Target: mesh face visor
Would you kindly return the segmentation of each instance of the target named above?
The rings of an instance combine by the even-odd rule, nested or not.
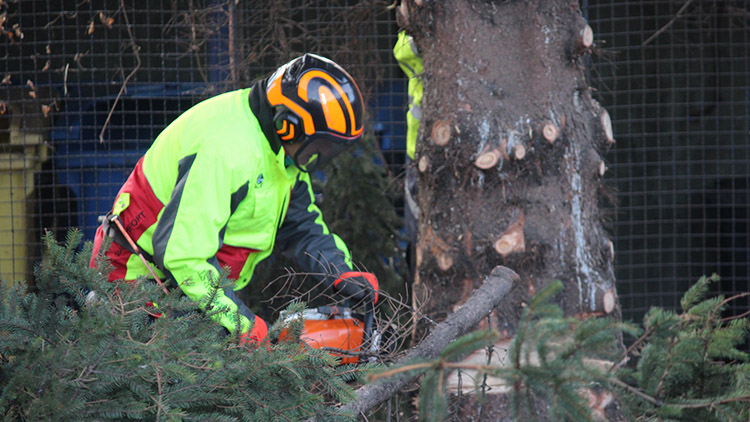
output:
[[[295,164],[302,172],[312,172],[318,170],[339,154],[355,144],[358,138],[341,138],[325,134],[314,134],[307,137],[302,145],[296,153],[294,157]]]

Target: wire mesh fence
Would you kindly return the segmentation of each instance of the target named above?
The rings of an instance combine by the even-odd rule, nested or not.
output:
[[[292,0],[239,2],[218,0],[182,0],[138,2],[114,0],[5,1],[0,1],[0,183],[0,276],[13,280],[29,279],[32,263],[40,257],[41,230],[53,230],[60,238],[69,227],[79,227],[89,240],[134,164],[165,125],[196,102],[226,90],[244,87],[299,53],[314,52],[329,56],[347,68],[365,89],[374,130],[391,171],[398,176],[404,168],[406,82],[391,55],[397,29],[389,2]],[[591,59],[591,77],[601,101],[612,115],[618,144],[609,155],[610,183],[617,188],[619,203],[612,226],[615,237],[618,287],[625,318],[635,318],[653,305],[676,306],[684,289],[701,275],[717,272],[724,277],[717,289],[726,294],[748,291],[750,188],[748,132],[750,128],[749,9],[743,1],[671,0],[648,1],[584,0],[580,3],[596,35],[600,54]],[[747,303],[735,302],[738,313]]]
[[[613,118],[618,143],[608,157],[612,171],[611,181],[617,189],[619,204],[614,222],[618,292],[626,317],[636,318],[652,306],[676,307],[685,289],[703,274],[717,273],[723,278],[716,290],[728,295],[747,291],[750,254],[748,247],[749,192],[750,68],[750,12],[745,1],[599,1],[587,1],[584,6],[603,53],[596,57],[591,68],[592,80]],[[732,305],[736,313],[747,310],[747,300],[739,300]]]
[[[396,172],[403,161],[405,83],[390,55],[396,32],[394,17],[382,2],[299,1],[245,2],[206,0],[134,2],[115,0],[99,2],[73,1],[0,1],[0,22],[2,29],[0,103],[0,160],[3,164],[0,185],[0,275],[11,280],[29,279],[33,262],[41,257],[41,230],[52,230],[60,239],[70,227],[79,227],[90,241],[99,223],[98,218],[111,208],[113,198],[139,158],[167,124],[198,101],[232,89],[243,88],[274,70],[279,64],[305,52],[317,52],[337,61],[356,77],[369,101],[372,125],[388,162]]]

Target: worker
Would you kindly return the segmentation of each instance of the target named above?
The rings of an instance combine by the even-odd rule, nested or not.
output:
[[[412,37],[403,30],[400,30],[393,51],[394,56],[402,70],[408,78],[407,87],[409,108],[406,114],[407,133],[406,138],[406,153],[405,198],[405,228],[410,244],[409,250],[411,273],[415,270],[415,250],[417,238],[417,223],[419,215],[419,209],[416,201],[417,187],[417,178],[414,163],[416,148],[416,143],[421,117],[421,105],[423,93],[422,75],[423,71],[422,59]]]
[[[267,335],[267,324],[238,298],[236,292],[250,283],[256,265],[271,254],[276,244],[282,252],[293,254],[302,272],[313,274],[342,297],[358,302],[377,301],[378,283],[374,274],[354,271],[350,253],[343,241],[328,229],[314,200],[309,174],[358,141],[363,133],[364,101],[355,81],[343,68],[329,59],[307,53],[280,67],[268,78],[255,82],[251,87],[218,95],[193,106],[165,128],[137,164],[115,198],[112,211],[97,230],[91,262],[93,267],[105,235],[114,239],[104,256],[115,266],[108,280],[134,280],[142,275],[166,279],[204,310],[210,305],[213,319],[231,332],[239,331],[241,342],[259,342]],[[213,294],[223,267],[228,267],[232,286]]]

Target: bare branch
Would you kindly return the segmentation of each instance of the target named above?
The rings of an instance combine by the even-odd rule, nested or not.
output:
[[[125,90],[129,81],[141,67],[141,61],[139,53],[140,49],[140,46],[136,44],[135,38],[128,18],[124,0],[121,0],[121,6],[126,27],[128,33],[130,38],[130,46],[133,52],[136,61],[136,65],[127,76],[123,82],[117,96],[114,101],[101,130],[99,136],[100,143],[104,143],[104,133],[108,125],[121,97]]]
[[[472,329],[501,302],[510,290],[513,284],[521,280],[514,271],[498,265],[484,281],[483,285],[472,294],[464,305],[442,322],[419,344],[410,350],[396,364],[401,365],[417,359],[435,359],[449,343]],[[345,413],[363,414],[392,396],[416,378],[408,374],[401,373],[384,382],[373,383],[364,386],[357,390],[355,399],[341,408]]]
[[[664,32],[671,27],[687,8],[694,0],[687,0],[670,21],[653,34],[647,39],[642,43],[642,46],[646,46]]]

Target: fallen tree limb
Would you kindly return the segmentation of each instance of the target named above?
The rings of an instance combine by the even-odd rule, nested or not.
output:
[[[437,358],[446,346],[459,337],[469,332],[500,303],[510,290],[519,277],[515,272],[505,267],[497,265],[485,279],[481,287],[474,292],[462,306],[445,320],[436,326],[430,334],[420,343],[405,354],[394,366],[401,366],[405,363],[417,359],[432,359]],[[363,386],[356,391],[356,398],[341,408],[342,413],[361,415],[394,395],[418,376],[405,373],[401,373],[381,382],[376,382]]]

